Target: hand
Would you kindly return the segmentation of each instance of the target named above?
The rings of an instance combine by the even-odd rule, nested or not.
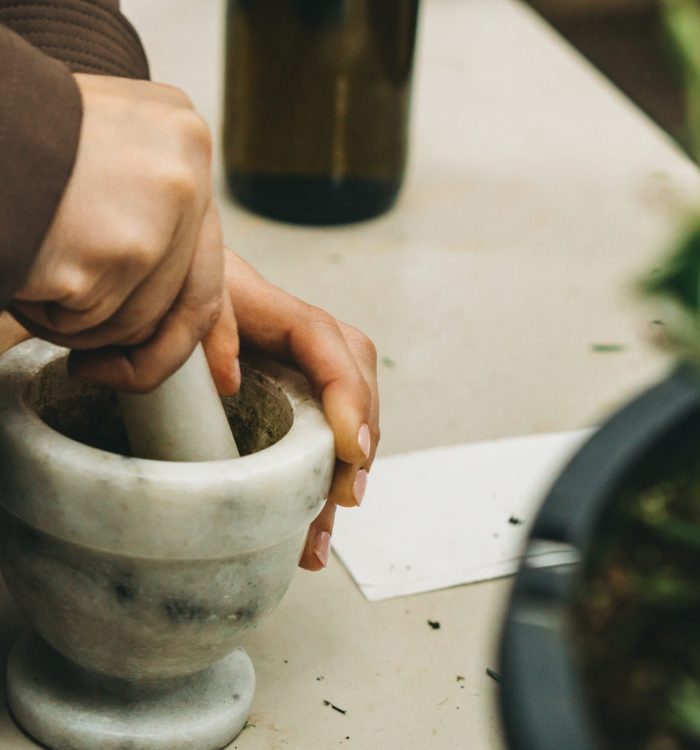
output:
[[[378,392],[376,370],[376,351],[371,341],[360,331],[336,320],[329,314],[300,300],[269,283],[244,260],[232,253],[227,253],[226,262],[227,285],[235,308],[241,342],[246,345],[294,362],[304,372],[321,399],[325,413],[335,435],[337,459],[332,484],[326,504],[310,527],[300,565],[310,571],[324,568],[329,554],[336,506],[354,507],[360,504],[380,437]]]
[[[370,340],[359,331],[334,319],[326,312],[307,304],[269,283],[251,266],[233,253],[226,253],[226,282],[229,296],[235,303],[241,338],[244,344],[293,362],[303,370],[320,396],[336,440],[337,461],[329,496],[320,514],[311,524],[300,562],[301,567],[314,571],[325,567],[330,550],[330,542],[337,505],[352,507],[359,505],[379,441],[379,411],[375,349]],[[227,346],[222,329],[214,328],[204,342],[210,364]],[[16,326],[6,326],[0,333],[7,331],[8,346],[25,338],[25,333]],[[369,435],[369,449],[360,445],[360,429],[363,443]]]
[[[207,354],[220,392],[233,393],[239,385],[235,362],[238,351],[237,333],[229,296],[224,293],[224,251],[219,220],[211,189],[211,136],[185,95],[175,88],[148,82],[89,75],[75,75],[83,100],[84,117],[75,167],[52,224],[25,283],[9,307],[14,316],[35,335],[75,350],[69,364],[74,374],[121,390],[141,392],[151,390],[181,365],[201,338],[208,337]]]

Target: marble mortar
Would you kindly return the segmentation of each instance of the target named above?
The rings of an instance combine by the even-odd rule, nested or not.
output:
[[[333,435],[305,379],[297,371],[271,361],[243,360],[243,385],[239,395],[223,400],[243,456],[232,460],[190,463],[130,458],[115,396],[110,391],[69,379],[65,371],[66,351],[34,339],[16,347],[0,359],[0,533],[2,573],[11,595],[33,628],[13,646],[8,665],[8,702],[17,721],[28,733],[55,750],[217,750],[228,744],[246,723],[254,690],[254,669],[240,645],[242,633],[272,611],[282,598],[296,569],[308,527],[328,492],[334,464]]]

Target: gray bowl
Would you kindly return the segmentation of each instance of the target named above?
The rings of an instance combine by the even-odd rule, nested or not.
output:
[[[252,699],[255,678],[249,659],[239,647],[242,632],[275,609],[292,580],[310,521],[316,516],[328,491],[334,464],[333,435],[306,381],[297,371],[271,361],[244,360],[242,392],[223,401],[243,454],[239,459],[194,463],[154,461],[130,457],[115,397],[110,391],[70,379],[66,372],[66,350],[31,340],[13,349],[0,360],[0,453],[3,457],[0,491],[2,573],[10,593],[34,630],[15,645],[8,665],[8,697],[13,714],[26,731],[53,749],[214,750],[227,744],[244,725]]]

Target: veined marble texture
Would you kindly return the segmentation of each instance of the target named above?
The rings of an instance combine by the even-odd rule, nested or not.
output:
[[[305,530],[264,550],[220,559],[184,560],[161,560],[130,558],[81,547],[50,537],[2,510],[0,517],[3,578],[17,605],[44,639],[56,650],[79,665],[112,676],[141,681],[175,677],[202,669],[239,646],[240,633],[270,613],[282,598],[291,580],[303,546]]]
[[[252,699],[254,678],[243,657],[228,657],[239,645],[241,632],[272,611],[284,594],[296,568],[309,523],[319,511],[330,484],[334,463],[333,435],[305,379],[295,370],[271,361],[243,359],[243,385],[239,395],[223,400],[243,457],[223,461],[169,462],[130,458],[115,396],[109,391],[69,379],[65,370],[66,351],[34,339],[14,348],[0,360],[0,534],[3,577],[16,602],[35,630],[58,653],[46,659],[43,677],[26,639],[14,648],[8,684],[8,697],[25,729],[50,747],[92,750],[105,747],[157,750],[173,740],[146,736],[162,725],[157,717],[193,700],[186,685],[198,685],[202,713],[201,736],[188,735],[188,750],[208,750],[220,742],[221,725],[239,731]],[[216,703],[213,685],[241,681],[246,691],[222,725],[227,703]],[[73,687],[61,684],[55,663],[64,657],[73,663]],[[116,717],[125,699],[141,707],[131,724]],[[207,730],[206,714],[219,730],[218,739]],[[109,745],[117,721],[119,744]]]

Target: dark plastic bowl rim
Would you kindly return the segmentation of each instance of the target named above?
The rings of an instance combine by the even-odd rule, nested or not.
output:
[[[577,566],[537,569],[523,563],[517,575],[506,616],[500,644],[500,669],[502,678],[501,709],[509,750],[599,750],[603,746],[587,710],[584,692],[567,638],[566,620],[577,579]],[[530,533],[530,541],[547,540],[570,545],[583,558],[600,515],[625,481],[656,446],[700,411],[700,382],[689,365],[682,365],[669,376],[629,403],[607,421],[574,456],[554,483],[546,497]]]

